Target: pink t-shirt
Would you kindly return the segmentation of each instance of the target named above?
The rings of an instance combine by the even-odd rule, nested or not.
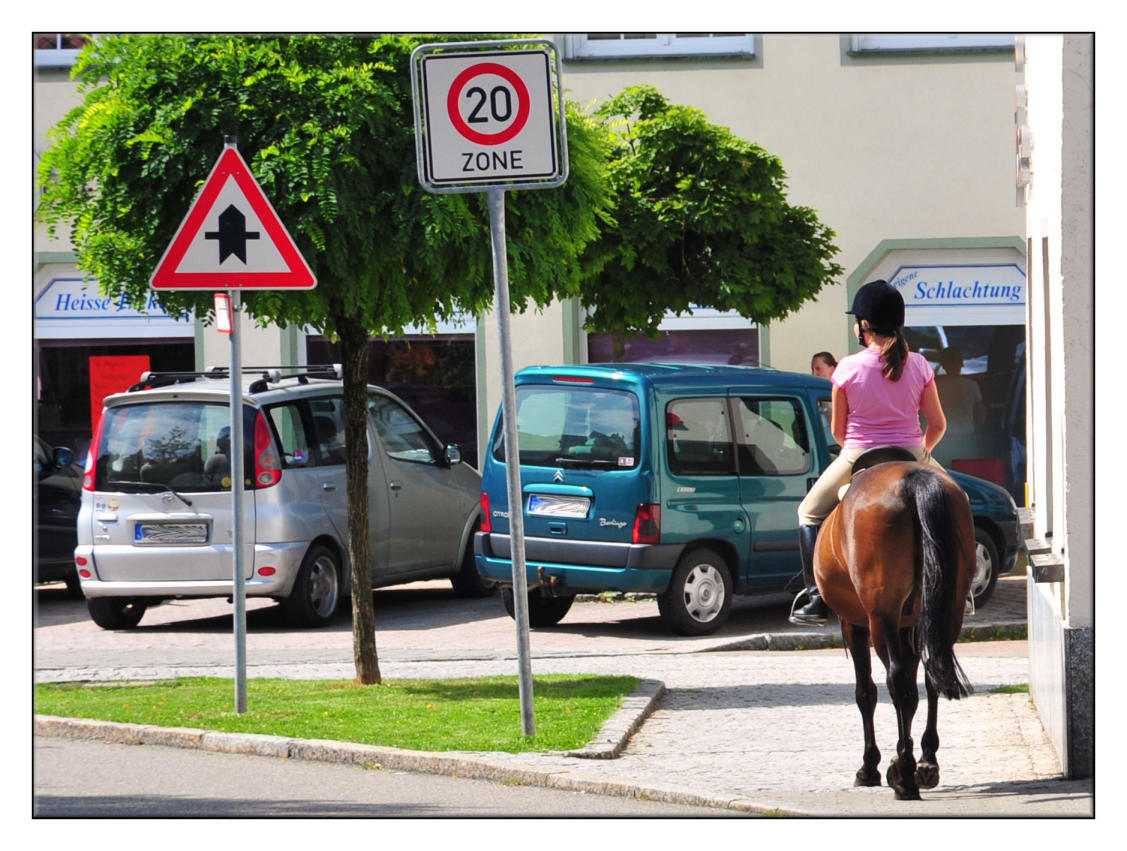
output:
[[[900,446],[911,448],[924,445],[918,413],[923,392],[936,377],[926,359],[918,353],[910,352],[900,379],[894,382],[881,373],[882,363],[879,349],[866,349],[842,359],[833,372],[831,382],[845,393],[848,410],[845,447]]]

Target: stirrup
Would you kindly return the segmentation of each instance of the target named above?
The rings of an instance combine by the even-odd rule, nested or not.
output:
[[[823,600],[819,597],[814,597],[807,589],[803,589],[794,597],[788,618],[789,622],[794,625],[821,625],[827,623],[828,608]],[[827,610],[827,615],[819,615],[811,613],[797,612],[798,603],[804,596],[810,598],[805,607],[812,605],[817,601],[821,603],[822,608]]]

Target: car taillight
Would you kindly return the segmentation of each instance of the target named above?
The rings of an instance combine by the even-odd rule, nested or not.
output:
[[[272,435],[263,413],[259,411],[255,423],[254,446],[255,481],[260,488],[272,486],[280,481],[282,473],[281,462],[273,442]]]
[[[656,504],[642,504],[637,507],[633,528],[632,541],[636,544],[658,544],[660,540],[660,506]]]
[[[98,454],[102,430],[105,417],[104,409],[96,426],[88,452],[84,472],[83,483],[82,488],[87,491],[92,491],[95,489],[96,467],[96,461]]]
[[[489,498],[487,492],[481,492],[481,510],[480,531],[484,533],[492,533],[492,527]]]

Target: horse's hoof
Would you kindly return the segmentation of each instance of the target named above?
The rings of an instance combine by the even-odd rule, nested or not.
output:
[[[881,779],[879,771],[875,768],[863,768],[857,771],[854,785],[858,787],[873,787],[881,785]]]
[[[937,764],[931,763],[920,763],[917,767],[915,774],[915,779],[919,788],[926,789],[933,789],[938,785],[939,779],[939,768]]]
[[[899,766],[895,760],[889,766],[886,775],[887,784],[894,790],[896,800],[920,800],[919,788],[914,785],[908,785],[903,782]]]

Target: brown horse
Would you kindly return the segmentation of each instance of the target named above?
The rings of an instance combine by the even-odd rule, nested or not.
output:
[[[968,499],[956,482],[933,466],[897,460],[877,464],[857,473],[843,499],[826,520],[815,546],[814,573],[824,601],[839,616],[844,642],[853,659],[856,677],[856,700],[862,715],[865,745],[862,768],[857,771],[855,786],[880,786],[879,759],[873,722],[877,691],[872,676],[869,640],[885,667],[898,724],[897,756],[888,766],[887,779],[898,799],[919,800],[919,789],[938,785],[936,714],[939,694],[954,700],[968,695],[972,690],[952,651],[960,631],[975,561],[974,525]],[[922,658],[929,711],[918,765],[914,757],[911,726],[919,701],[917,671]]]

